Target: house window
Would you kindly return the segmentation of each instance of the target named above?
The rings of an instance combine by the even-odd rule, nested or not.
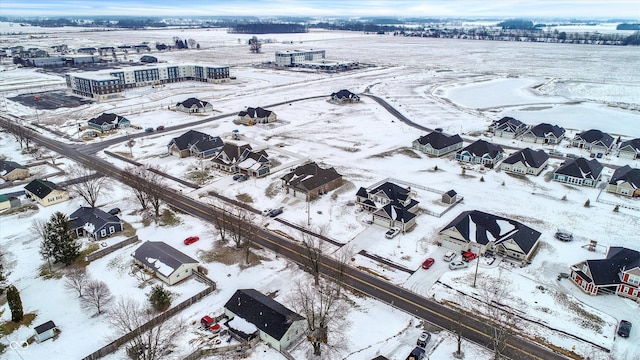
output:
[[[629,276],[628,281],[631,284],[638,286],[640,281],[640,278],[633,276]]]
[[[105,237],[106,235],[106,229],[102,229],[100,233],[101,235],[101,237]]]
[[[109,233],[112,234],[115,232],[115,228],[114,226],[110,226],[109,229]]]
[[[587,272],[588,274],[588,268],[586,263],[585,263],[582,268],[582,272],[586,274]]]

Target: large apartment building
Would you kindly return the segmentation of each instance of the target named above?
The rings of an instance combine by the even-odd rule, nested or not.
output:
[[[69,73],[65,75],[67,86],[73,93],[83,96],[93,98],[98,101],[119,97],[124,89],[138,87],[161,84],[185,81],[218,82],[226,82],[229,78],[229,66],[200,65],[153,64],[120,69],[113,69],[90,72]]]

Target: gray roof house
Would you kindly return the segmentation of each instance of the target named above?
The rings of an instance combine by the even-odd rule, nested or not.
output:
[[[268,123],[277,121],[277,115],[272,111],[264,109],[260,107],[254,108],[249,106],[247,109],[239,112],[235,121],[237,123],[247,125],[254,125],[260,123]]]
[[[126,128],[130,126],[130,121],[122,116],[116,114],[110,113],[104,113],[99,116],[95,118],[88,120],[87,124],[89,128],[95,129],[102,132],[114,129],[122,128]]]
[[[549,156],[547,153],[542,150],[533,150],[530,148],[525,148],[504,159],[500,166],[501,169],[507,172],[526,175],[526,174],[539,175],[541,171],[545,168],[548,162]]]
[[[372,213],[372,221],[376,224],[388,228],[397,227],[404,232],[412,228],[416,223],[417,213],[419,202],[411,197],[412,193],[409,188],[405,188],[391,182],[387,182],[373,188],[366,189],[362,187],[356,192],[356,203],[366,210]]]
[[[440,131],[434,131],[413,141],[412,146],[414,149],[419,150],[429,155],[438,157],[457,150],[463,148],[463,140],[458,134],[452,135],[447,135]]]
[[[225,313],[231,320],[227,323],[233,330],[233,322],[235,318],[240,318],[249,323],[254,325],[259,334],[259,338],[267,343],[276,350],[284,350],[305,333],[305,329],[306,323],[305,318],[284,306],[280,303],[254,289],[239,289],[232,296],[224,306]]]
[[[526,262],[531,258],[538,245],[541,233],[517,221],[476,210],[462,212],[438,233],[439,242],[445,247],[456,251],[465,250],[470,250],[478,254],[489,252]]]
[[[221,150],[224,144],[221,138],[216,136],[216,137],[194,130],[190,130],[180,136],[172,139],[168,145],[168,152],[171,154],[176,154],[181,158],[189,156],[194,156],[206,158],[213,156]]]
[[[131,254],[135,263],[152,272],[157,277],[169,285],[175,284],[189,277],[192,273],[197,271],[198,261],[194,259],[163,242],[156,242],[146,241]]]
[[[69,216],[69,218],[78,237],[85,235],[92,236],[95,240],[107,237],[117,232],[121,232],[123,229],[123,222],[116,216],[108,213],[98,208],[85,207],[81,207]]]
[[[53,205],[68,200],[69,196],[68,192],[60,188],[52,182],[40,179],[35,179],[29,183],[24,187],[25,195],[29,198],[45,206]]]
[[[504,151],[501,146],[490,143],[484,140],[479,140],[458,151],[455,156],[455,159],[461,162],[467,162],[486,165],[492,168],[502,159]]]
[[[213,111],[213,105],[206,101],[197,99],[197,98],[192,97],[176,104],[176,110],[188,113],[204,113]]]
[[[491,123],[488,130],[496,136],[507,138],[515,138],[524,132],[528,127],[527,125],[516,119],[511,117],[504,117]]]
[[[640,158],[640,138],[636,138],[629,140],[625,141],[620,144],[619,149],[618,156],[623,158],[634,159]]]
[[[607,186],[607,191],[613,193],[631,197],[640,197],[640,169],[636,168],[632,168],[628,165],[616,169]]]
[[[601,176],[603,167],[596,159],[588,160],[584,158],[579,158],[577,159],[568,160],[559,167],[554,173],[553,180],[570,184],[577,185],[595,187]]]
[[[527,142],[546,144],[557,144],[561,142],[564,137],[566,130],[559,126],[546,123],[541,123],[526,130],[522,135],[522,141]]]
[[[294,196],[310,201],[342,185],[342,175],[337,172],[333,167],[329,168],[322,168],[314,162],[311,162],[297,167],[281,177],[282,182],[287,194],[291,193]]]
[[[12,161],[4,160],[0,160],[0,177],[6,181],[11,181],[24,179],[29,176],[29,170],[24,166],[16,162]]]
[[[344,89],[340,90],[331,94],[331,100],[335,102],[341,103],[350,102],[348,103],[354,102],[358,102],[360,101],[360,97],[356,94],[353,93],[348,90]]]
[[[572,146],[589,150],[594,154],[598,154],[602,157],[602,154],[608,154],[612,149],[615,143],[614,138],[608,134],[596,129],[592,129],[582,133],[576,134],[571,142]]]

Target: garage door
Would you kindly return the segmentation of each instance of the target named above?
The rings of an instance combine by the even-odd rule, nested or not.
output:
[[[449,239],[442,239],[441,242],[443,247],[444,247],[451,250],[456,252],[460,252],[462,249],[461,245],[457,242],[455,242]]]
[[[373,222],[378,225],[389,228],[391,227],[390,220],[384,217],[382,217],[374,215],[373,218]]]

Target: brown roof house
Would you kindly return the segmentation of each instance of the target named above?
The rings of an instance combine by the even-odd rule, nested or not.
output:
[[[314,162],[299,166],[292,170],[287,174],[281,177],[285,189],[287,194],[291,193],[293,196],[310,201],[325,193],[337,188],[342,185],[342,176],[333,168],[323,169]]]

